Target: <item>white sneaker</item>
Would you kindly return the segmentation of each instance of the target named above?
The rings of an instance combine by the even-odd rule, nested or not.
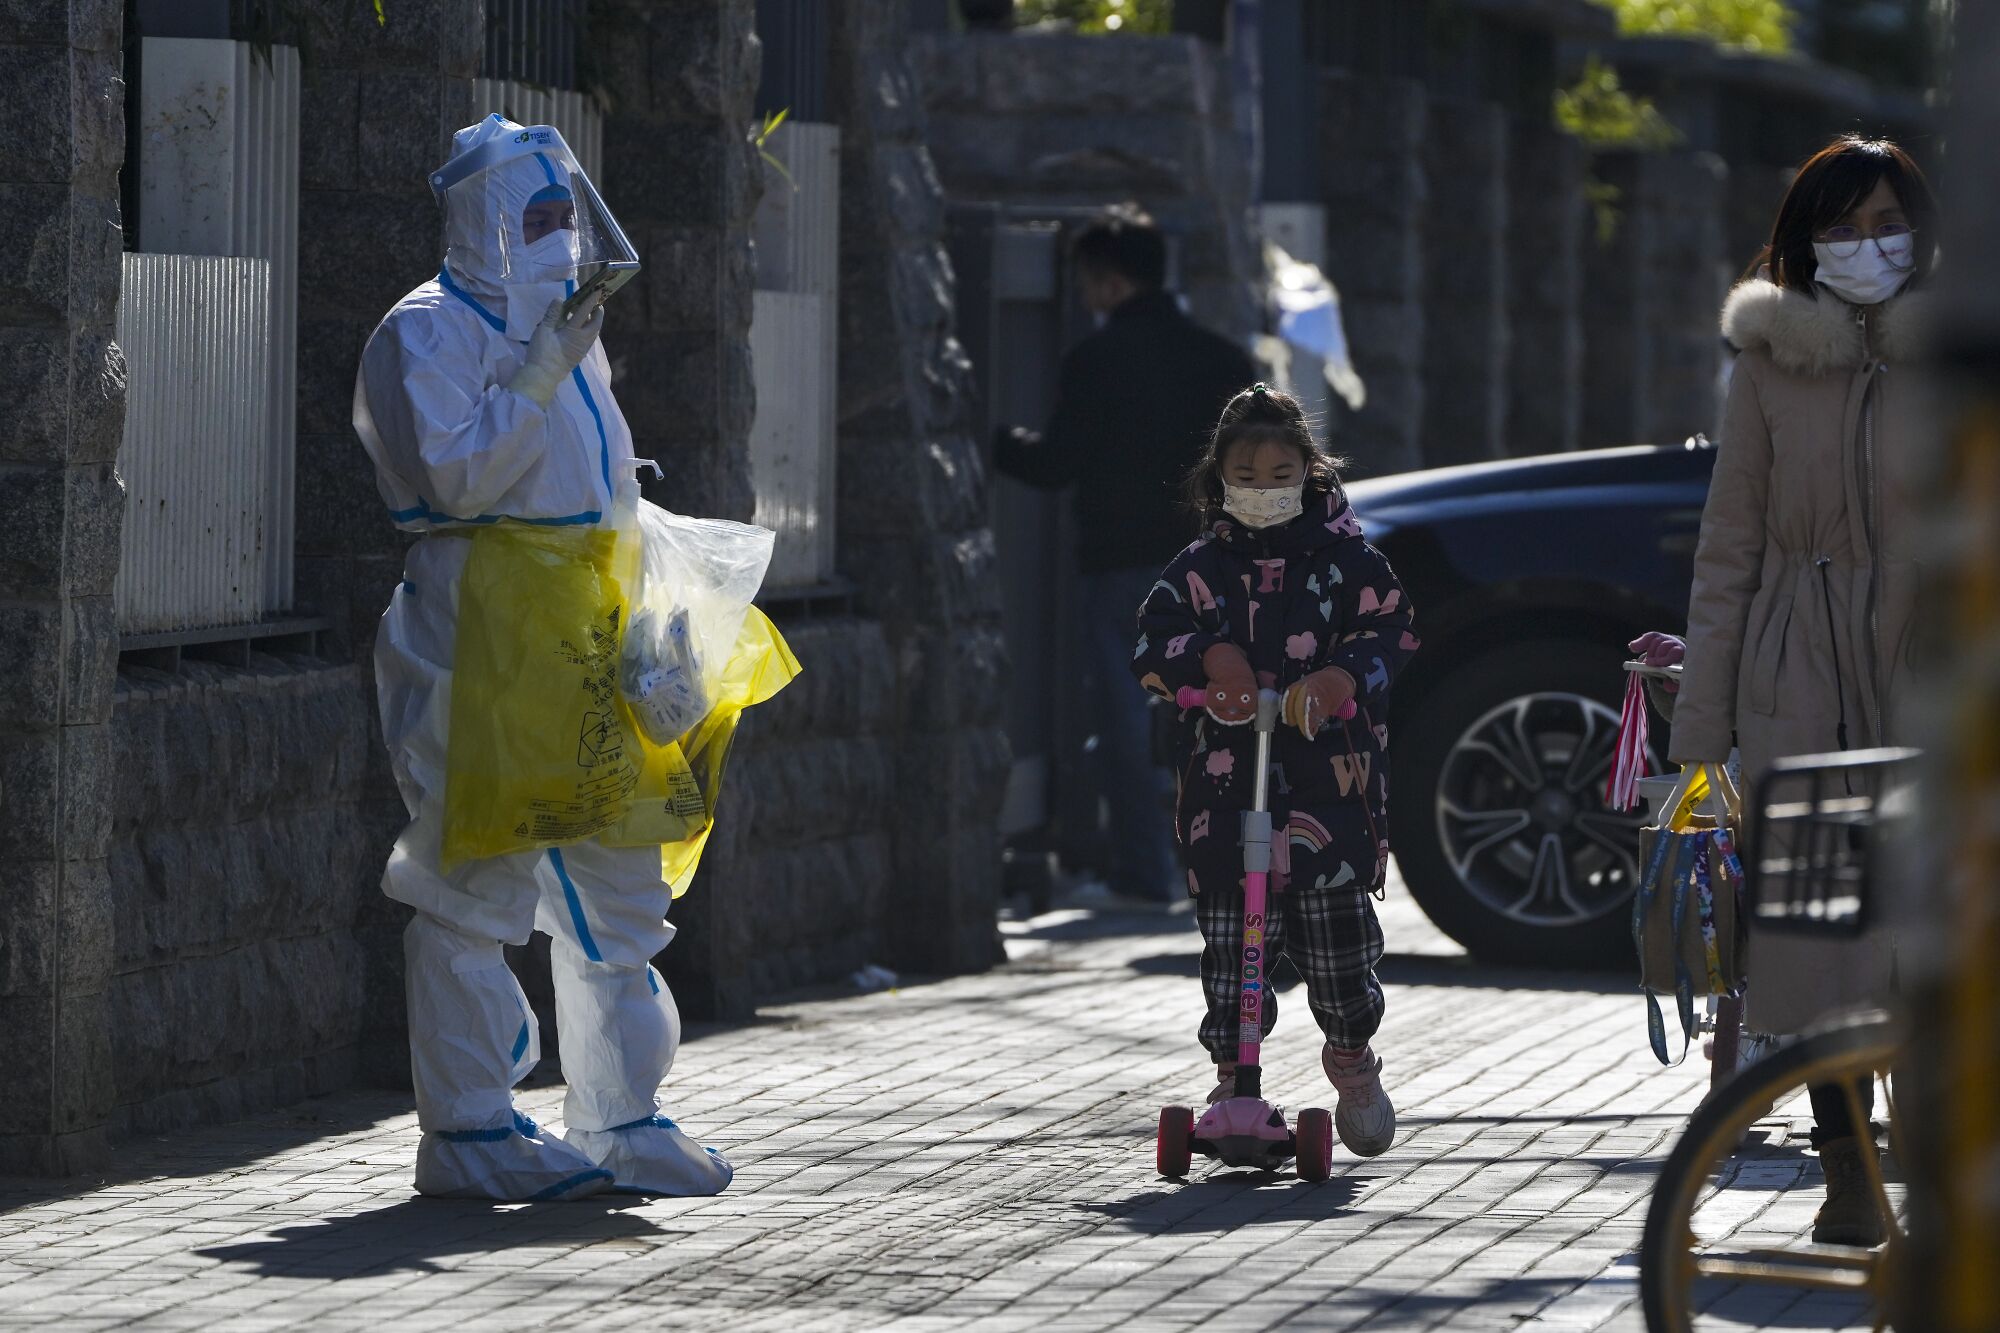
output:
[[[1212,1105],[1236,1096],[1235,1064],[1217,1064],[1216,1071],[1218,1081],[1215,1087],[1207,1096],[1207,1104]]]
[[[613,1174],[615,1191],[687,1197],[717,1195],[725,1189],[733,1178],[733,1167],[718,1151],[694,1143],[669,1117],[657,1114],[648,1119],[602,1131],[568,1129],[568,1143]]]
[[[515,1110],[511,1125],[477,1130],[424,1132],[418,1148],[414,1186],[420,1194],[433,1197],[478,1198],[512,1202],[572,1200],[598,1193],[612,1186],[612,1174],[559,1138],[545,1135],[532,1119]]]
[[[1378,1156],[1392,1145],[1396,1124],[1394,1107],[1383,1088],[1380,1076],[1383,1062],[1367,1046],[1350,1059],[1339,1059],[1330,1043],[1323,1048],[1322,1066],[1339,1095],[1333,1120],[1342,1143],[1358,1157]]]

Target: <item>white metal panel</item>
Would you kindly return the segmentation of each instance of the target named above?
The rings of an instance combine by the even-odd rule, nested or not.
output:
[[[272,343],[271,261],[255,258],[127,253],[123,258],[116,336],[128,363],[125,425],[118,466],[127,489],[120,566],[113,597],[122,631],[153,632],[253,622],[270,613],[265,555],[273,533],[268,517],[273,455],[262,446],[269,427]]]
[[[473,80],[473,107],[476,119],[496,112],[521,125],[546,124],[558,130],[594,183],[603,191],[605,182],[601,169],[603,116],[596,104],[588,95],[572,91],[542,88],[514,81],[477,78]]]
[[[836,125],[786,121],[769,136],[763,150],[785,169],[782,173],[767,164],[764,190],[754,221],[759,288],[834,297],[838,291],[840,131]]]
[[[830,525],[832,509],[824,488],[825,440],[832,435],[831,395],[821,381],[826,364],[822,351],[833,313],[826,297],[798,293],[754,292],[751,342],[757,410],[750,438],[751,475],[756,504],[753,521],[777,533],[773,560],[766,582],[772,588],[800,588],[824,581],[831,573],[822,529]]]
[[[143,41],[140,92],[140,154],[139,241],[148,254],[258,257],[269,262],[266,372],[271,375],[264,429],[243,438],[241,447],[264,453],[257,466],[268,486],[263,502],[263,607],[274,612],[291,606],[294,577],[298,177],[300,66],[296,48],[274,44],[262,58],[246,42],[146,37]],[[201,349],[181,349],[180,354],[201,356]]]
[[[787,432],[808,421],[816,435],[793,445],[799,458],[812,457],[810,496],[798,491],[808,473],[788,480],[796,502],[813,508],[811,554],[795,558],[796,584],[830,580],[835,568],[837,473],[838,295],[840,187],[840,130],[835,125],[788,121],[769,136],[764,150],[785,167],[783,172],[767,166],[764,191],[754,221],[759,287],[752,334],[760,427],[768,413],[784,420]],[[782,334],[768,325],[808,306],[798,302],[766,302],[766,295],[806,296],[819,302],[818,344],[807,345],[798,331]],[[784,361],[770,366],[768,348],[786,348]]]

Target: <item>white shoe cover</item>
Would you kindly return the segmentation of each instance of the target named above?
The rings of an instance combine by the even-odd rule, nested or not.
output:
[[[1358,1057],[1348,1061],[1339,1060],[1330,1044],[1323,1049],[1322,1068],[1337,1091],[1335,1126],[1343,1144],[1358,1157],[1376,1157],[1392,1145],[1396,1126],[1395,1110],[1381,1083],[1382,1060],[1365,1046]]]
[[[613,1186],[613,1176],[560,1138],[544,1134],[532,1119],[516,1111],[512,1126],[488,1130],[424,1132],[418,1149],[415,1181],[418,1194],[434,1197],[475,1198],[514,1202],[573,1200],[596,1194]]]
[[[569,1144],[612,1173],[615,1191],[687,1197],[719,1195],[733,1179],[733,1167],[718,1151],[698,1145],[665,1116],[656,1114],[652,1118],[608,1130],[597,1131],[569,1128],[566,1135]]]

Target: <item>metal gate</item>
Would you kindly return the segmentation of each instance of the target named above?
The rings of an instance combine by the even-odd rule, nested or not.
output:
[[[1015,756],[1001,819],[1002,832],[1014,850],[1054,851],[1070,862],[1089,859],[1098,795],[1083,764],[1090,728],[1076,695],[1074,524],[1067,495],[1037,490],[992,472],[989,461],[991,519],[999,558],[1003,626],[1012,667],[1005,715]],[[1084,331],[1085,317],[1070,293],[1066,233],[1077,217],[1068,212],[1015,212],[994,204],[965,204],[948,210],[948,245],[957,280],[959,328],[979,392],[981,439],[989,441],[1000,424],[1042,427],[1053,409],[1062,353]]]

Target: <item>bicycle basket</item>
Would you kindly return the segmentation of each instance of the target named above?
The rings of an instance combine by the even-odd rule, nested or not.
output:
[[[1893,848],[1911,834],[1916,808],[1915,748],[1885,748],[1786,758],[1776,761],[1758,784],[1747,874],[1751,922],[1757,928],[1798,934],[1849,937],[1861,934],[1871,921],[1870,875],[1894,860]]]

